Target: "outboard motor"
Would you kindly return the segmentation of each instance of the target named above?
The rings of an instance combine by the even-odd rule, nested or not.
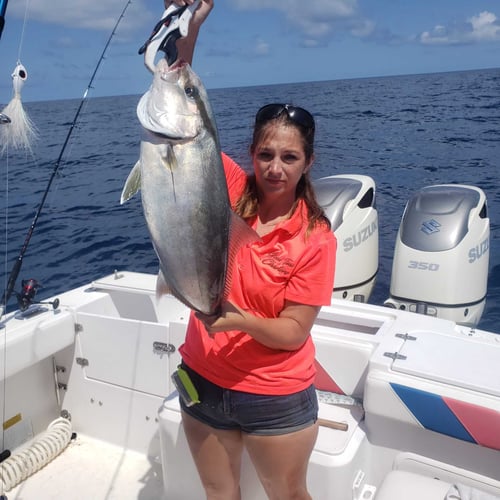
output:
[[[384,304],[392,307],[449,319],[463,325],[474,326],[479,322],[485,306],[489,260],[489,223],[485,193],[477,187],[462,185],[436,185],[421,189],[407,203],[397,237],[391,278],[390,297]]]
[[[362,175],[335,175],[314,180],[314,186],[317,200],[324,210],[330,221],[337,240],[337,248],[335,277],[333,297],[362,302],[367,302],[372,292],[378,270],[378,216],[375,206],[375,183],[371,177]]]

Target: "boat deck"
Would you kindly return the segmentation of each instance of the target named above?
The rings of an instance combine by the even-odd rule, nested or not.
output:
[[[124,449],[102,441],[79,434],[59,456],[25,481],[6,493],[8,500],[28,500],[38,498],[46,500],[59,500],[63,499],[80,500],[94,499],[99,500],[158,500],[162,498],[163,490],[160,461],[150,462],[145,455],[131,450]]]

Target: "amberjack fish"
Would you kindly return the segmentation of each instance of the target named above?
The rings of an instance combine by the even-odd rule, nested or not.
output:
[[[253,231],[231,211],[214,115],[205,89],[200,79],[187,63],[179,61],[169,67],[166,59],[161,59],[156,66],[152,86],[141,98],[137,108],[137,114],[143,130],[139,160],[128,177],[120,199],[122,203],[141,190],[143,210],[153,245],[158,257],[160,270],[157,282],[157,296],[169,292],[193,310],[206,314],[215,314],[219,309],[228,287],[231,255],[242,242],[253,238]]]

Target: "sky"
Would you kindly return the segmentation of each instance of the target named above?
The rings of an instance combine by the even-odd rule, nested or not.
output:
[[[196,50],[193,66],[208,89],[286,83],[479,69],[500,67],[500,0],[215,0],[215,8],[202,28]],[[13,91],[11,73],[19,60],[25,67],[29,76],[21,90],[22,101],[41,101],[83,97],[106,43],[128,0],[9,0],[0,47],[0,102],[5,104],[11,99]],[[137,52],[164,11],[163,0],[133,0],[128,6],[105,54],[88,96],[143,94],[151,83],[151,76]]]

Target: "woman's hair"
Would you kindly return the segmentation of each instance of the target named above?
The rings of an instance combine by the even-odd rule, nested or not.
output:
[[[253,138],[250,150],[252,156],[257,146],[261,141],[270,128],[278,124],[291,127],[295,127],[299,132],[302,139],[306,162],[310,162],[314,152],[314,127],[307,127],[290,118],[288,113],[283,112],[278,115],[266,121],[256,121],[253,134]],[[300,199],[303,199],[306,205],[308,213],[308,221],[307,234],[309,234],[317,224],[324,224],[331,230],[331,224],[323,209],[317,202],[309,171],[307,171],[300,179],[296,187],[296,200],[292,210],[294,211]],[[255,175],[253,174],[248,177],[246,186],[241,196],[236,204],[235,210],[238,215],[245,219],[251,218],[257,215],[259,199]]]

